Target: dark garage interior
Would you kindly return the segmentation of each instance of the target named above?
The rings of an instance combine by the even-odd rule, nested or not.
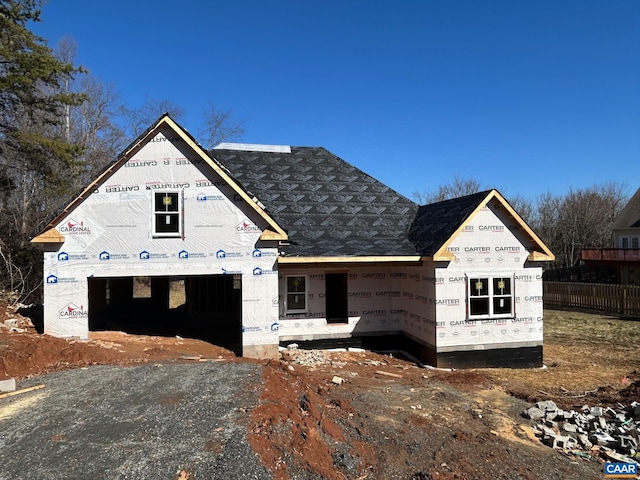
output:
[[[179,336],[204,340],[227,348],[241,355],[242,323],[241,303],[242,299],[242,275],[221,275],[125,277],[88,278],[89,300],[89,331],[117,330],[133,334],[168,336]]]

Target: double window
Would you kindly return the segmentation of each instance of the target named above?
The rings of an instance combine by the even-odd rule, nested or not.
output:
[[[621,237],[620,238],[620,248],[627,249],[631,248],[632,249],[638,249],[639,247],[639,241],[640,237],[636,236],[623,236]]]
[[[156,237],[181,237],[183,228],[182,215],[182,196],[180,191],[154,191],[152,200],[153,206],[153,235]]]
[[[306,276],[286,276],[286,313],[307,313],[307,285]]]
[[[513,315],[513,298],[512,277],[478,277],[476,278],[469,278],[468,289],[468,302],[469,318],[507,317]]]

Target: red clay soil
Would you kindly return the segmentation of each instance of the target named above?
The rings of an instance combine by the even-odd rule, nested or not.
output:
[[[528,404],[509,395],[482,372],[470,371],[447,372],[423,369],[408,361],[370,352],[321,353],[314,361],[299,364],[295,354],[287,354],[277,361],[263,362],[263,389],[260,402],[248,418],[249,442],[276,479],[412,479],[511,479],[530,480],[603,478],[601,464],[565,455],[541,444],[520,414]],[[92,333],[89,341],[70,341],[36,333],[29,321],[9,312],[6,317],[19,319],[17,327],[24,332],[12,332],[7,328],[0,328],[0,379],[14,377],[18,380],[56,370],[100,364],[130,365],[145,362],[188,362],[222,358],[228,361],[247,361],[220,347],[197,339],[129,335],[119,332]],[[638,398],[640,386],[638,382],[629,386],[629,398]]]

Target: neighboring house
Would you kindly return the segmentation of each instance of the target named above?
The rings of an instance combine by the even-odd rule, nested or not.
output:
[[[639,188],[611,224],[613,248],[587,248],[581,250],[581,259],[586,266],[599,268],[610,267],[616,271],[616,283],[640,285],[640,190]]]
[[[44,245],[45,332],[58,336],[87,338],[89,330],[109,327],[114,320],[130,325],[156,326],[164,322],[186,323],[243,355],[257,358],[277,356],[279,342],[356,340],[383,348],[403,348],[435,366],[540,366],[543,360],[542,262],[553,260],[553,255],[497,191],[493,190],[421,207],[322,148],[226,144],[206,153],[171,117],[164,115],[42,230],[33,242]],[[168,308],[173,279],[184,285],[185,305],[177,311]],[[134,277],[147,279],[151,290],[144,296],[134,290]]]

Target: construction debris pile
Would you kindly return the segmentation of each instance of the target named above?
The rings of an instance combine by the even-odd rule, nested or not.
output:
[[[0,333],[23,333],[34,329],[33,324],[29,318],[21,317],[11,318],[7,319],[0,323]]]
[[[366,353],[365,349],[352,347],[346,348],[335,348],[326,350],[312,349],[303,349],[299,348],[298,344],[293,343],[280,350],[281,358],[289,364],[310,367],[317,367],[323,365],[339,368],[345,367],[349,362],[335,359],[331,354],[356,353],[354,354]],[[362,358],[349,357],[350,362],[359,365],[376,366],[386,365],[388,362],[385,361]]]
[[[592,407],[585,405],[578,411],[572,410],[568,411],[560,409],[552,400],[538,402],[533,406],[524,411],[522,415],[534,421],[533,430],[542,442],[555,449],[560,449],[586,459],[602,458],[607,461],[633,463],[640,463],[640,456],[638,452],[640,424],[640,403],[635,401],[627,406],[619,404],[617,410],[598,406]]]
[[[311,367],[331,363],[331,357],[326,352],[318,350],[308,350],[298,349],[297,344],[290,344],[287,349],[281,351],[282,358],[289,363],[297,365]]]

